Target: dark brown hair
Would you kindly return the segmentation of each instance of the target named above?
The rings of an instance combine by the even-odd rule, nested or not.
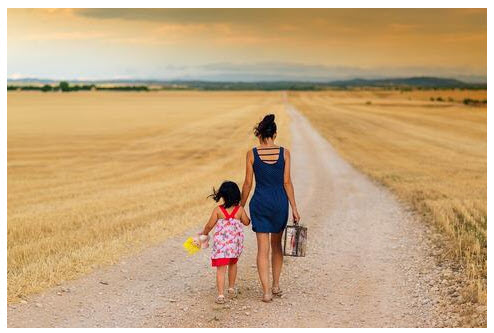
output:
[[[254,134],[258,137],[259,137],[263,140],[267,139],[268,138],[272,138],[276,134],[277,128],[275,121],[275,115],[273,114],[268,114],[258,123],[256,127],[254,127]]]
[[[217,203],[221,199],[223,199],[225,209],[230,207],[239,205],[241,198],[241,194],[238,186],[235,182],[229,181],[224,181],[216,192],[213,186],[213,193],[208,197],[212,197]]]

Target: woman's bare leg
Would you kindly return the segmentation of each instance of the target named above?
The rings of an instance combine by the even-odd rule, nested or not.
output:
[[[233,288],[235,287],[235,283],[237,272],[237,263],[233,264],[228,265],[228,276],[229,288]]]
[[[226,269],[226,265],[222,265],[224,266],[217,266],[217,273],[216,278],[218,293],[218,295],[224,295],[224,288]]]
[[[257,255],[257,266],[258,272],[262,287],[264,296],[263,295],[263,300],[268,300],[271,296],[269,288],[269,233],[256,233],[258,250]]]
[[[282,239],[283,231],[279,233],[271,233],[271,247],[272,267],[273,283],[272,285],[273,289],[279,289],[279,281],[283,263],[282,242],[281,244]]]

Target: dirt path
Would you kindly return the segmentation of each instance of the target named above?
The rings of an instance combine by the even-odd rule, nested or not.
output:
[[[309,229],[308,255],[304,258],[286,258],[281,285],[286,294],[269,304],[260,302],[261,291],[258,284],[255,260],[256,247],[254,234],[247,228],[245,250],[239,262],[238,286],[241,292],[238,298],[221,305],[214,304],[215,293],[214,272],[209,265],[209,251],[187,258],[181,247],[185,235],[171,239],[160,246],[143,251],[137,256],[124,259],[121,263],[95,272],[79,280],[68,283],[31,298],[24,304],[8,305],[8,326],[87,327],[189,326],[306,327],[391,327],[456,326],[460,320],[456,310],[458,273],[446,266],[438,266],[431,253],[438,250],[430,239],[435,235],[421,223],[385,189],[375,184],[340,158],[331,147],[311,126],[308,121],[288,105],[288,111],[292,118],[292,132],[293,178],[303,222]]]

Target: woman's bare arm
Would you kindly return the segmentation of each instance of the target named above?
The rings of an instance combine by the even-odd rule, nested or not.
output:
[[[252,150],[247,151],[246,160],[246,170],[244,183],[242,188],[241,201],[240,206],[244,207],[246,203],[250,193],[252,187],[253,179],[253,155]]]
[[[294,188],[291,179],[290,164],[290,154],[289,150],[285,149],[285,158],[284,181],[284,187],[290,203],[292,209],[292,213],[294,221],[298,223],[300,219],[300,216],[298,212],[295,199]]]
[[[247,214],[244,208],[242,206],[241,209],[241,214],[240,219],[242,223],[243,224],[247,226],[250,224],[250,219]]]
[[[216,207],[213,211],[209,219],[202,232],[203,235],[208,235],[211,230],[213,229],[217,222],[218,218],[218,207]]]

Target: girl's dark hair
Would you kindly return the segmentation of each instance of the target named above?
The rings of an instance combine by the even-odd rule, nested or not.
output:
[[[223,199],[225,209],[230,207],[239,205],[241,198],[241,194],[238,186],[235,182],[229,181],[224,181],[220,187],[217,192],[213,186],[213,193],[208,197],[212,197],[217,203],[221,199]]]
[[[263,119],[263,120],[258,123],[256,127],[254,127],[254,134],[258,137],[259,137],[263,140],[269,138],[271,138],[276,134],[277,128],[275,121],[275,115],[273,114],[267,114]]]

